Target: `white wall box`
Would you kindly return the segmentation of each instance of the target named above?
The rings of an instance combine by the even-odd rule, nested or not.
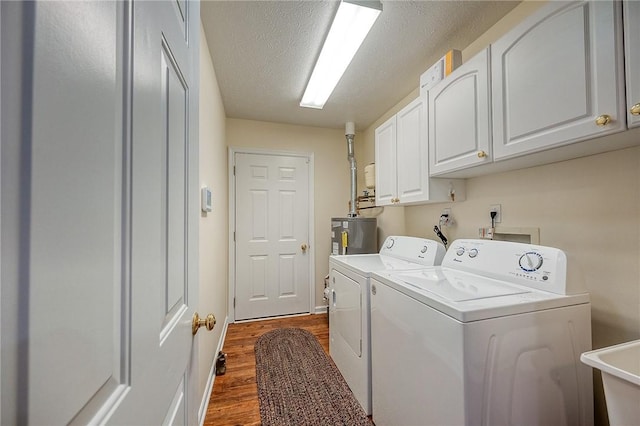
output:
[[[425,104],[419,96],[404,108],[376,129],[375,133],[376,189],[376,205],[380,206],[389,205],[402,205],[452,201],[451,192],[455,194],[455,201],[463,200],[465,196],[464,182],[450,179],[430,179],[428,170],[428,146],[426,138],[426,119]]]
[[[551,2],[528,18],[494,43],[491,49],[494,160],[500,160],[625,130],[626,114],[624,110],[623,57],[621,34],[621,12],[619,2],[604,1]]]
[[[445,79],[428,92],[429,107],[428,112],[430,174],[434,176],[491,162],[492,155],[491,142],[489,80],[489,49],[485,49],[454,71]]]
[[[627,102],[627,119],[629,128],[640,126],[640,2],[629,0],[623,2],[625,55]]]

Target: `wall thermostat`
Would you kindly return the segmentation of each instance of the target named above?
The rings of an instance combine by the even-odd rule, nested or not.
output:
[[[212,194],[211,190],[207,187],[203,187],[201,190],[201,210],[204,212],[211,212],[212,210]]]

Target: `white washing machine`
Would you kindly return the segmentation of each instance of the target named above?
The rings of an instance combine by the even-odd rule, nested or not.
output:
[[[343,255],[330,257],[329,300],[329,314],[330,354],[358,401],[369,416],[372,412],[371,405],[370,319],[369,294],[369,279],[373,271],[419,269],[428,266],[440,264],[445,254],[444,246],[437,242],[426,239],[402,236],[391,236],[386,239],[379,254]]]
[[[560,249],[525,244],[484,240],[457,240],[449,247],[441,266],[403,272],[377,272],[371,278],[372,379],[373,419],[376,425],[593,425],[592,374],[579,360],[580,354],[591,349],[591,323],[589,295],[576,288],[576,294],[566,286],[566,256]]]

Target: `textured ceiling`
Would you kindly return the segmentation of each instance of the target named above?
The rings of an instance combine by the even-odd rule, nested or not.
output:
[[[319,110],[298,107],[300,100],[338,5],[335,1],[210,1],[201,3],[201,16],[222,96],[227,117],[342,129],[346,121],[355,121],[357,130],[363,130],[418,86],[420,75],[449,49],[464,49],[519,3],[510,1],[383,1],[383,11],[323,109]]]

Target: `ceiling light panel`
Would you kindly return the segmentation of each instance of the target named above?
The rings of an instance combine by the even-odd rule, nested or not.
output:
[[[382,10],[382,4],[378,1],[342,1],[334,19],[300,104],[303,107],[322,109],[337,84]]]

